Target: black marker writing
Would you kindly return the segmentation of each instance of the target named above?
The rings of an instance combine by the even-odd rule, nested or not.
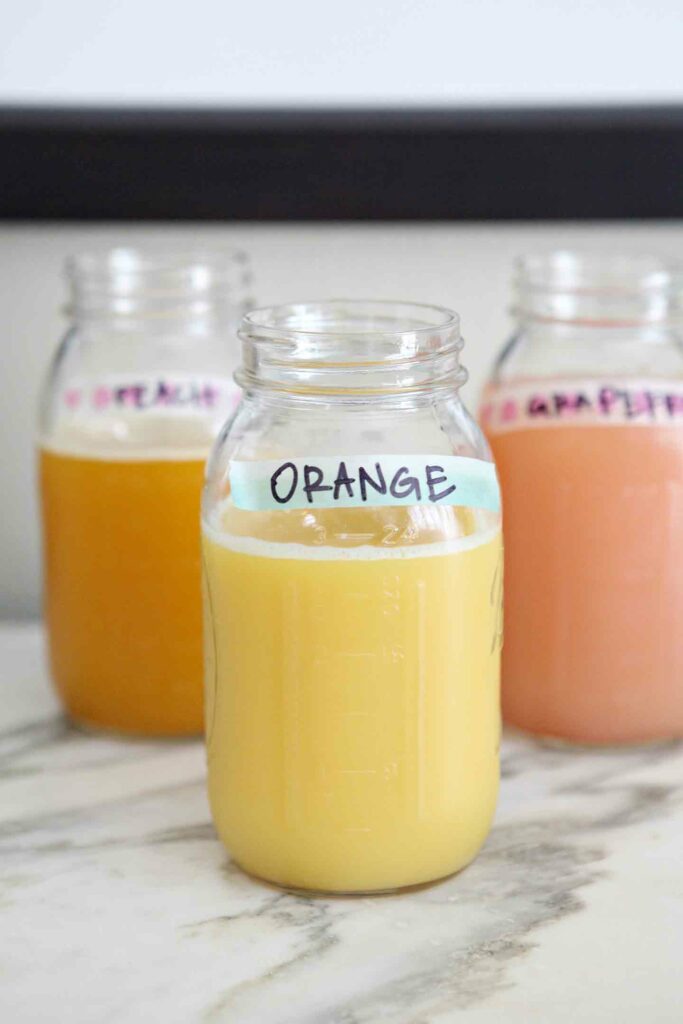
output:
[[[404,456],[406,464],[397,466],[398,458],[387,455],[387,463],[383,466],[381,460],[364,467],[358,458],[341,460],[321,458],[321,465],[288,461],[278,465],[269,477],[270,492],[275,503],[280,506],[297,503],[304,507],[316,504],[323,507],[330,507],[335,504],[347,507],[364,503],[372,504],[377,495],[392,504],[395,498],[395,504],[452,502],[451,497],[461,485],[453,481],[453,475],[449,467],[449,456],[441,457],[441,463],[428,464],[424,456]],[[458,493],[458,497],[466,497],[467,489],[465,485]]]
[[[437,493],[435,489],[436,485],[446,482],[448,478],[444,473],[443,466],[435,465],[428,465],[425,467],[426,473],[426,481],[429,493],[429,501],[435,502],[443,499],[452,493],[456,490],[456,485],[453,484]]]
[[[296,465],[292,462],[287,462],[278,468],[271,476],[270,483],[271,493],[275,501],[281,504],[285,504],[290,501],[294,494],[298,483],[298,471]],[[277,483],[282,473],[289,468],[292,472],[292,482],[289,492],[283,497],[279,496],[277,489]]]
[[[324,475],[323,471],[318,467],[314,465],[304,465],[304,489],[309,503],[313,503],[313,494],[316,492],[329,491],[333,490],[332,485],[323,485],[322,482]]]
[[[368,485],[381,495],[386,495],[387,491],[387,485],[381,467],[379,463],[375,463],[375,471],[377,479],[375,481],[364,467],[359,467],[359,481],[361,498],[363,502],[367,502],[367,487]]]
[[[338,500],[341,487],[346,487],[348,498],[353,498],[354,494],[352,486],[356,479],[349,476],[344,461],[339,463],[339,470],[334,485],[334,500]]]
[[[421,498],[421,491],[419,483],[416,477],[410,476],[408,467],[402,466],[395,473],[389,488],[390,493],[393,497],[400,498],[408,497],[413,492],[419,502]]]

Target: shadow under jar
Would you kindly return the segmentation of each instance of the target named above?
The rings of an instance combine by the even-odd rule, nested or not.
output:
[[[545,737],[578,743],[616,744],[654,741],[683,736],[683,350],[681,346],[681,303],[683,284],[680,270],[652,258],[594,257],[562,252],[520,260],[517,270],[516,331],[497,361],[479,413],[500,473],[504,512],[506,604],[503,664],[503,714],[509,723]]]
[[[498,785],[501,550],[498,486],[486,443],[457,395],[466,375],[459,363],[461,342],[457,315],[438,308],[400,303],[336,302],[275,307],[248,314],[243,323],[242,404],[220,437],[210,460],[203,502],[208,771],[211,808],[218,832],[236,861],[249,873],[296,890],[354,893],[393,890],[438,879],[462,868],[476,855],[490,827]]]
[[[72,291],[71,325],[52,362],[42,398],[39,441],[46,615],[52,678],[68,713],[76,722],[95,728],[144,735],[175,735],[202,732],[203,696],[199,513],[205,461],[216,434],[236,404],[238,391],[232,380],[236,327],[246,304],[250,268],[240,253],[157,254],[121,249],[76,257],[67,264]]]

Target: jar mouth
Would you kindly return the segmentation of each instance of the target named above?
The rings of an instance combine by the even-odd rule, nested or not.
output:
[[[159,249],[120,248],[86,251],[68,257],[65,267],[72,298],[66,312],[79,316],[111,318],[119,326],[134,319],[201,318],[217,312],[221,316],[226,303],[233,303],[237,294],[241,297],[252,283],[248,255],[240,250],[192,249],[169,252]],[[238,319],[244,312],[244,305],[237,310]]]
[[[115,287],[128,288],[133,280],[142,279],[178,285],[182,284],[200,289],[220,280],[231,281],[234,277],[236,268],[248,265],[248,256],[243,250],[213,250],[193,249],[169,253],[161,250],[147,250],[130,247],[117,247],[111,249],[84,251],[70,256],[66,261],[66,275],[71,281],[107,280]]]
[[[459,332],[459,315],[444,307],[426,304],[387,300],[332,299],[320,301],[301,302],[260,308],[248,312],[243,319],[240,334],[255,332],[276,339],[286,340],[291,336],[320,338],[371,339],[392,338],[397,347],[405,340],[442,330]]]
[[[516,261],[514,281],[516,296],[515,311],[519,316],[558,322],[626,326],[633,324],[662,323],[680,319],[683,302],[683,265],[654,255],[587,252],[561,250],[545,253],[526,254]]]
[[[236,378],[243,387],[258,387],[299,392],[337,394],[346,393],[421,390],[438,386],[459,386],[467,376],[459,361],[459,353],[463,345],[458,314],[444,307],[396,301],[333,299],[328,301],[301,302],[252,310],[243,318],[239,334],[243,344],[244,363]]]

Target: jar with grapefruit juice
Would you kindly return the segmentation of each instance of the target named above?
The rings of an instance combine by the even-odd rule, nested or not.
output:
[[[218,832],[238,864],[254,875],[296,890],[354,893],[393,890],[434,880],[459,870],[475,856],[489,830],[498,789],[499,679],[502,568],[498,485],[486,442],[460,401],[458,390],[466,375],[460,364],[458,317],[446,310],[402,303],[332,302],[277,307],[249,314],[242,324],[243,364],[237,376],[245,397],[218,441],[209,464],[203,503],[209,799]]]
[[[176,735],[201,732],[203,713],[199,507],[205,460],[215,435],[237,401],[232,337],[244,307],[249,281],[248,266],[242,253],[199,253],[171,256],[126,250],[75,257],[67,267],[72,290],[71,325],[54,358],[43,393],[39,439],[44,559],[45,610],[52,677],[71,719],[89,727],[145,735]]]
[[[652,258],[592,257],[563,252],[521,260],[516,271],[516,331],[495,366],[480,409],[480,419],[492,447],[500,477],[504,512],[506,605],[503,665],[503,712],[507,722],[541,736],[576,743],[613,744],[647,742],[683,736],[683,354],[680,316],[683,281],[680,270]]]

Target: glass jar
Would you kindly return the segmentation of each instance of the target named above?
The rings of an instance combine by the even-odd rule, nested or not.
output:
[[[276,307],[251,313],[243,321],[242,403],[216,443],[209,465],[203,503],[206,634],[206,718],[210,804],[218,831],[236,861],[248,872],[291,889],[348,893],[393,890],[447,876],[472,860],[490,828],[498,785],[501,552],[498,486],[487,445],[457,395],[466,375],[459,363],[461,342],[457,315],[439,308],[401,303],[337,302]]]
[[[517,270],[516,330],[497,362],[481,406],[481,421],[492,446],[501,480],[505,526],[506,640],[503,661],[503,713],[508,722],[542,736],[581,743],[614,744],[683,736],[683,352],[680,328],[682,281],[680,271],[652,258],[584,257],[563,252],[520,260]]]
[[[96,728],[151,735],[196,733],[203,728],[200,551],[197,525],[205,459],[219,428],[237,403],[239,393],[231,378],[238,347],[231,341],[248,297],[249,267],[241,253],[153,256],[128,249],[75,257],[66,266],[71,287],[70,326],[52,362],[41,401],[39,444],[44,560],[45,611],[52,677],[67,711],[74,721]]]

